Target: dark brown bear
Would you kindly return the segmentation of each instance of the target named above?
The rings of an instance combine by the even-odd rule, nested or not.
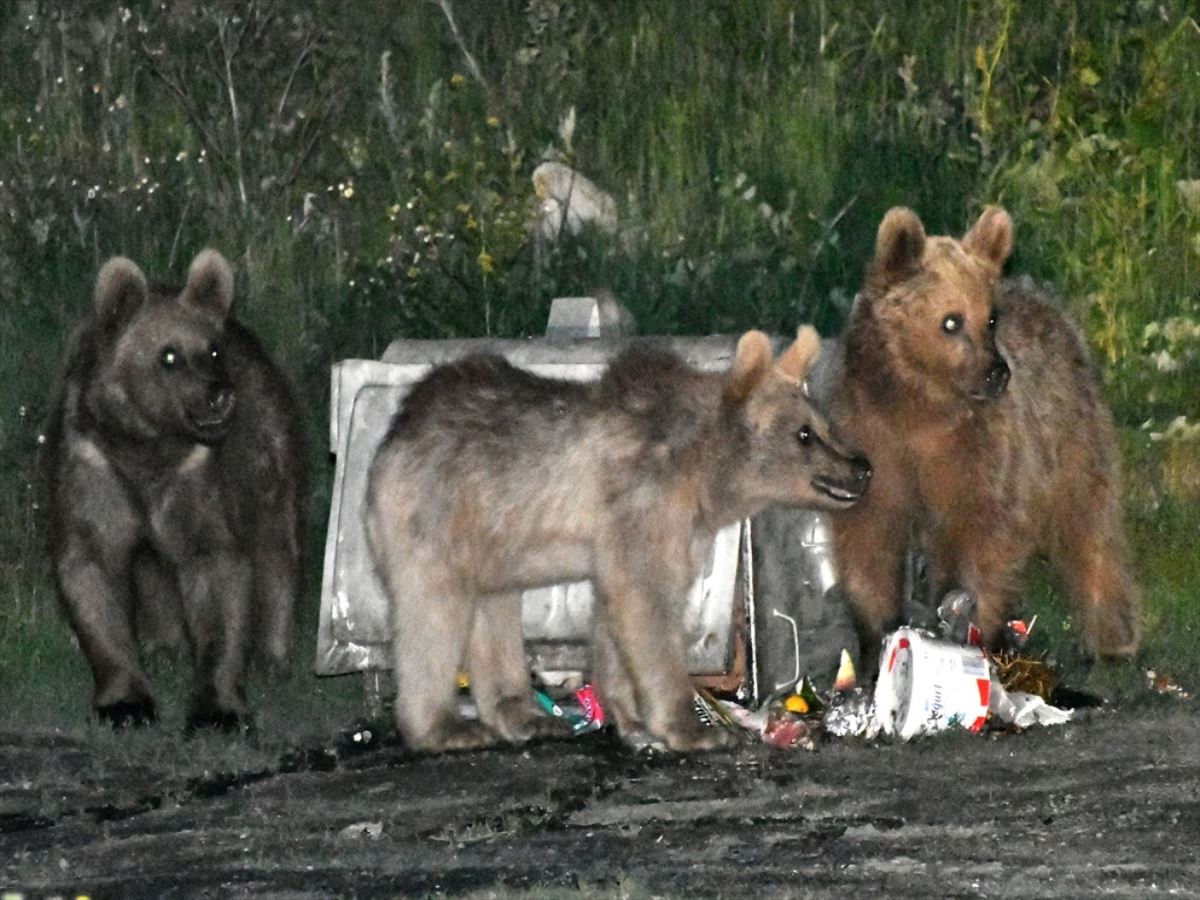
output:
[[[97,715],[115,725],[154,721],[157,713],[140,655],[145,648],[191,646],[196,682],[187,728],[237,727],[246,720],[243,683],[252,649],[279,667],[287,663],[293,612],[297,596],[303,521],[304,457],[300,414],[286,381],[252,334],[232,318],[233,273],[221,254],[207,249],[193,260],[182,292],[150,285],[133,261],[114,257],[98,273],[92,313],[74,335],[53,401],[42,458],[54,570],[64,609],[93,672]]]

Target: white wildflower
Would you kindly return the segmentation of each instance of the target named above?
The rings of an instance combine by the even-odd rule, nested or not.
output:
[[[1174,373],[1179,371],[1180,365],[1179,361],[1172,357],[1168,351],[1164,349],[1150,355],[1152,361],[1159,372],[1166,373]]]

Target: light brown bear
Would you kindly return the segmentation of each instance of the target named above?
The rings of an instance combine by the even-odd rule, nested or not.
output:
[[[1023,280],[1001,280],[1001,271],[1013,247],[1013,223],[1003,208],[989,208],[963,238],[927,237],[920,219],[907,208],[890,209],[879,227],[875,256],[844,336],[845,367],[835,392],[832,418],[846,439],[870,457],[876,473],[872,490],[856,507],[834,514],[836,549],[866,655],[872,659],[882,633],[900,622],[905,553],[915,545],[927,560],[930,592],[937,599],[953,588],[969,589],[977,597],[979,626],[988,645],[997,642],[1030,557],[1041,552],[1056,566],[1073,605],[1073,624],[1086,650],[1097,656],[1129,656],[1139,644],[1139,594],[1129,572],[1121,519],[1118,453],[1112,416],[1104,403],[1084,337],[1058,306]]]

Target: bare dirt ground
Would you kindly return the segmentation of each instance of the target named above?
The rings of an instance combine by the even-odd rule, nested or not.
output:
[[[536,746],[436,757],[412,755],[392,742],[353,752],[345,740],[283,754],[276,765],[227,773],[183,774],[177,766],[122,762],[84,738],[47,734],[0,733],[0,888],[28,895],[226,896],[267,894],[299,897],[455,894],[734,896],[1200,896],[1200,710],[1195,701],[1163,701],[1135,710],[1099,711],[1066,726],[987,736],[949,734],[905,744],[826,739],[815,752],[769,750],[760,744],[693,758],[633,756],[602,734]]]

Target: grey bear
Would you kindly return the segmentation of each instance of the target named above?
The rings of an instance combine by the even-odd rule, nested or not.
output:
[[[365,517],[369,546],[391,602],[399,729],[409,745],[423,750],[463,749],[553,732],[553,722],[535,711],[523,642],[519,591],[524,587],[591,578],[596,586],[591,667],[605,707],[625,741],[664,745],[674,751],[703,750],[723,743],[723,730],[705,727],[694,714],[682,638],[682,603],[720,528],[777,503],[841,509],[851,505],[867,490],[869,463],[843,446],[806,398],[803,381],[820,348],[816,333],[807,326],[776,360],[768,336],[756,330],[741,336],[730,373],[698,372],[675,355],[640,345],[623,352],[597,383],[585,384],[538,377],[494,355],[476,355],[436,368],[412,389],[397,413],[370,469]],[[455,675],[467,669],[480,720],[465,720],[455,709]]]
[[[98,273],[91,313],[73,335],[52,401],[41,458],[51,556],[62,606],[93,672],[95,713],[115,726],[153,722],[158,715],[141,658],[142,649],[191,647],[196,684],[186,727],[234,729],[248,724],[243,685],[253,650],[277,668],[286,664],[299,583],[306,485],[303,427],[299,408],[288,382],[254,336],[231,315],[234,281],[229,263],[215,250],[204,250],[192,261],[182,290],[150,282],[126,257],[111,258]]]

